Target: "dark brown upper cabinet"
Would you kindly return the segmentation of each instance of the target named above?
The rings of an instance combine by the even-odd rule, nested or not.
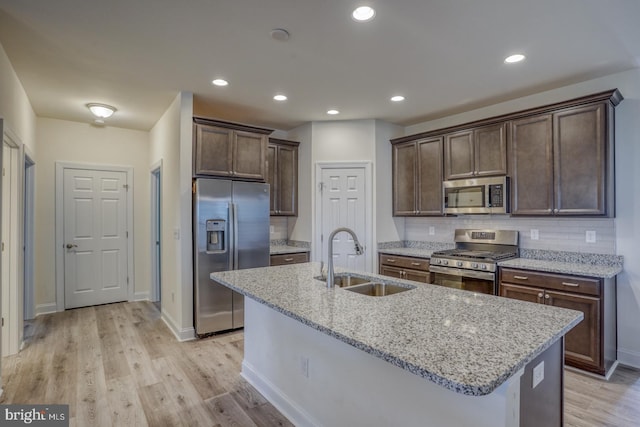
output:
[[[512,121],[510,125],[510,141],[509,145],[512,200],[512,215],[605,216],[614,216],[614,179],[613,102],[600,100],[598,102],[561,109],[548,113]]]
[[[225,177],[231,179],[236,179],[262,181],[266,181],[266,160],[268,135],[273,130],[202,118],[194,117],[193,172],[194,176],[206,176]]]
[[[465,130],[445,135],[444,170],[446,179],[470,178],[484,176],[507,175],[507,152],[506,127],[505,122],[473,129]]]
[[[393,169],[393,216],[438,216],[443,215],[442,190],[443,137],[433,137],[393,143],[392,155]]]
[[[270,185],[270,214],[274,216],[297,216],[298,198],[298,150],[299,142],[270,138],[269,141],[267,155],[267,181]]]

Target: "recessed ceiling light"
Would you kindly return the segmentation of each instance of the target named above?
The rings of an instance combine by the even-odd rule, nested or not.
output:
[[[362,6],[357,8],[352,12],[352,16],[354,20],[361,22],[365,22],[370,20],[374,18],[375,14],[375,10],[368,6]]]
[[[276,40],[281,41],[286,41],[290,38],[290,34],[287,30],[280,28],[276,28],[271,31],[271,37]]]
[[[335,115],[339,114],[339,111],[335,109],[331,109],[327,111],[327,114],[331,115]]]
[[[516,63],[521,61],[525,59],[525,56],[521,54],[515,54],[510,56],[509,56],[503,61],[506,63]]]
[[[400,95],[397,95],[390,98],[390,100],[394,102],[400,102],[405,100],[405,97]]]
[[[226,86],[229,84],[228,81],[227,81],[223,79],[216,79],[212,81],[212,84],[218,86]]]
[[[86,105],[93,115],[100,119],[107,118],[114,114],[117,108],[104,104],[94,103],[90,103]]]
[[[286,101],[288,99],[287,96],[280,94],[278,94],[274,96],[273,99],[277,101]]]

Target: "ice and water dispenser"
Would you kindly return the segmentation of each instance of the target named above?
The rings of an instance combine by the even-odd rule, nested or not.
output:
[[[212,253],[220,253],[226,251],[226,221],[219,219],[215,219],[206,221],[207,245],[207,252]]]

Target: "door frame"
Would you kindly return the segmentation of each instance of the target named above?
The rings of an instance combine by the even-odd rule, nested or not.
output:
[[[322,252],[322,228],[321,224],[322,212],[322,174],[324,170],[335,169],[364,169],[365,185],[364,193],[365,197],[364,205],[365,207],[365,226],[366,234],[365,238],[361,240],[365,247],[365,267],[368,272],[373,272],[374,262],[374,258],[377,251],[373,244],[374,231],[373,228],[373,187],[372,162],[368,161],[348,161],[344,162],[315,162],[315,179],[314,183],[315,193],[314,204],[315,202],[314,219],[312,222],[312,234],[314,237],[314,246],[313,259],[318,260],[322,260],[324,255]]]
[[[24,279],[24,308],[23,319],[31,319],[35,318],[35,309],[34,258],[35,214],[35,162],[29,148],[23,145],[24,185],[23,213],[24,225],[23,235],[24,241],[24,263],[23,267]]]
[[[10,298],[9,305],[10,309],[8,313],[2,313],[11,340],[7,355],[18,353],[23,340],[24,330],[24,253],[21,249],[25,246],[24,237],[24,162],[24,146],[18,136],[5,124],[2,134],[2,145],[7,144],[12,153],[11,181],[15,182],[11,189],[16,203],[11,216],[15,216],[15,224],[12,224],[12,234],[8,249],[11,253],[11,258],[16,262],[11,267],[15,275],[15,289],[10,289]]]
[[[162,194],[163,160],[161,159],[152,165],[150,171],[150,216],[151,214],[150,223],[151,227],[150,234],[151,264],[151,278],[150,301],[154,302],[161,301],[162,294],[161,290],[162,278],[161,264],[162,250],[162,237],[161,233],[156,236],[158,230],[161,230],[162,220],[162,203],[163,199]],[[156,249],[156,237],[160,243]],[[155,256],[159,253],[158,257]]]
[[[72,169],[122,172],[126,174],[128,187],[127,196],[127,228],[128,235],[127,244],[127,274],[128,278],[127,289],[128,301],[134,300],[135,279],[134,274],[134,247],[133,196],[134,192],[133,167],[127,166],[68,162],[55,162],[55,227],[56,297],[56,312],[65,311],[64,297],[65,293],[64,282],[64,211],[64,169]]]

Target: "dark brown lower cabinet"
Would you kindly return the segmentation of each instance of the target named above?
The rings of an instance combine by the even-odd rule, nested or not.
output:
[[[280,254],[270,255],[270,266],[286,265],[289,264],[304,263],[309,261],[309,256],[308,252],[304,252],[300,253]]]
[[[615,279],[603,279],[569,275],[565,275],[501,268],[500,273],[500,295],[504,297],[581,311],[585,318],[565,336],[565,364],[604,376],[613,365],[617,357]]]
[[[393,255],[389,255],[381,253],[379,256],[379,274],[397,278],[426,283],[431,283],[431,276],[429,272],[429,260],[424,258],[419,258]]]

